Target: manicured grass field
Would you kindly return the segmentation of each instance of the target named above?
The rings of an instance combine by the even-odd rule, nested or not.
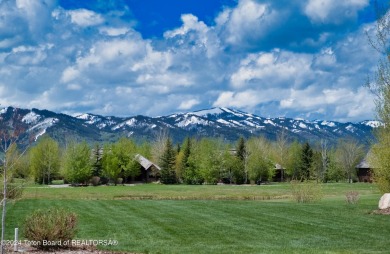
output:
[[[24,192],[24,199],[82,199],[105,200],[138,200],[142,199],[165,200],[270,200],[287,199],[291,198],[291,186],[287,183],[282,184],[256,185],[245,186],[243,185],[173,185],[147,184],[143,184],[132,186],[113,186],[58,188],[51,188],[39,185],[26,188]],[[372,184],[364,184],[360,183],[350,184],[331,183],[322,185],[321,189],[325,197],[339,197],[344,198],[347,191],[357,190],[362,195],[379,195],[377,187]]]
[[[322,189],[324,196],[323,200],[309,204],[298,204],[289,199],[290,188],[288,184],[261,186],[167,186],[153,184],[136,186],[98,187],[53,189],[43,188],[27,188],[24,198],[9,206],[7,221],[7,238],[11,239],[14,226],[22,227],[23,218],[32,211],[39,208],[43,209],[52,206],[64,207],[77,213],[79,217],[79,228],[77,239],[116,239],[120,244],[109,249],[140,253],[389,253],[390,216],[374,215],[369,213],[376,208],[380,195],[375,186],[370,184],[325,184]],[[358,205],[349,205],[344,201],[347,190],[357,190],[361,197]],[[260,197],[266,197],[271,200],[262,201]]]

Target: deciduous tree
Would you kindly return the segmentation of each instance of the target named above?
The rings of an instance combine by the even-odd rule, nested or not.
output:
[[[300,170],[302,166],[302,155],[301,157],[302,151],[302,146],[296,141],[295,141],[290,144],[288,151],[288,156],[286,162],[285,171],[288,176],[293,180],[300,180],[301,178]]]
[[[182,146],[176,157],[176,165],[175,167],[176,171],[176,175],[178,179],[180,182],[184,181],[184,177],[189,166],[189,157],[191,153],[191,149],[192,143],[191,139],[188,136],[184,141]]]
[[[283,130],[277,134],[277,139],[275,143],[274,144],[274,153],[273,157],[275,162],[281,165],[281,180],[283,183],[285,175],[284,169],[287,165],[289,154],[288,156],[289,148],[288,137],[285,129],[281,129]]]
[[[249,151],[248,164],[248,168],[249,176],[250,180],[254,181],[254,182],[270,180],[274,174],[274,165],[270,157],[271,149],[271,144],[264,138],[260,137],[258,138],[254,138],[250,139],[247,143],[247,150]]]
[[[30,165],[35,181],[36,182],[42,184],[50,184],[54,177],[58,177],[60,166],[60,151],[58,143],[55,140],[48,136],[44,136],[39,140],[37,145],[31,149],[30,154]]]
[[[134,159],[137,152],[137,148],[135,143],[131,140],[127,138],[123,138],[113,144],[104,146],[104,149],[102,162],[103,166],[103,174],[110,179],[117,186],[119,176],[120,177],[134,177],[140,174],[140,168],[138,162]]]
[[[376,133],[377,139],[377,143],[372,146],[369,161],[373,170],[375,179],[379,187],[382,192],[390,192],[390,18],[389,5],[385,6],[379,6],[377,14],[378,14],[374,36],[369,36],[370,42],[373,48],[377,50],[381,57],[378,64],[374,78],[368,81],[367,85],[376,96],[376,101],[375,99],[377,117],[383,124],[383,126],[379,127]]]
[[[68,182],[75,183],[82,183],[86,184],[92,175],[91,150],[86,142],[79,143],[71,142],[67,145],[65,152],[62,165],[65,178]]]
[[[338,142],[336,152],[336,160],[339,165],[343,170],[347,176],[348,182],[351,183],[353,182],[354,178],[356,178],[356,166],[360,163],[364,156],[364,151],[363,146],[356,141],[352,140],[340,139]]]
[[[19,164],[19,160],[26,150],[19,154],[16,143],[21,135],[25,132],[24,128],[19,125],[19,126],[14,123],[21,120],[21,116],[16,108],[8,108],[6,116],[2,120],[0,126],[0,149],[2,153],[3,157],[1,157],[3,185],[3,190],[2,195],[3,197],[1,201],[2,206],[1,231],[1,254],[5,253],[5,243],[4,245],[6,214],[7,206],[8,188],[8,184],[12,178],[13,172],[16,165]],[[7,113],[11,110],[10,114]]]

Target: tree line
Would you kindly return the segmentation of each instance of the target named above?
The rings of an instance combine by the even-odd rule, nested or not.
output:
[[[14,160],[13,177],[22,178],[32,178],[37,184],[50,184],[53,180],[62,179],[69,183],[76,184],[88,184],[92,181],[103,184],[110,183],[115,184],[133,181],[142,174],[142,169],[136,158],[137,153],[159,166],[161,170],[154,170],[151,174],[156,177],[164,184],[182,183],[187,184],[215,184],[219,183],[236,184],[260,183],[269,181],[306,180],[314,180],[318,182],[339,181],[347,181],[351,182],[357,180],[356,167],[365,156],[365,148],[356,141],[340,139],[337,145],[331,146],[325,139],[317,144],[301,143],[297,141],[290,141],[285,132],[280,132],[276,141],[271,141],[263,137],[241,138],[234,144],[228,143],[221,139],[211,138],[196,139],[188,137],[180,144],[173,144],[167,132],[161,132],[153,141],[138,143],[129,138],[123,138],[114,143],[101,145],[97,144],[92,146],[85,142],[70,141],[62,148],[56,141],[47,135],[38,140],[37,144],[21,156],[15,144],[8,150],[6,156],[8,161]]]

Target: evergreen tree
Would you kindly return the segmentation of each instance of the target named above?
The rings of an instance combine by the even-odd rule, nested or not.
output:
[[[240,162],[240,167],[239,167],[241,170],[235,172],[236,183],[240,184],[241,183],[247,183],[248,181],[248,174],[247,165],[248,153],[246,148],[245,139],[242,137],[240,137],[237,144],[236,151],[236,155]]]
[[[183,147],[183,164],[186,169],[189,165],[189,164],[188,160],[191,153],[191,143],[192,143],[190,138],[188,137],[187,137],[184,142]]]
[[[239,159],[243,162],[244,162],[246,155],[246,146],[245,141],[243,137],[240,137],[237,144],[236,150],[236,154]]]
[[[98,143],[96,144],[95,145],[93,151],[92,172],[92,176],[99,176],[99,178],[102,174],[103,167],[102,162],[102,148]]]
[[[161,163],[160,162],[161,172],[161,182],[165,184],[172,184],[177,183],[175,168],[175,152],[171,141],[169,137],[166,142],[164,150],[162,155],[160,159]]]
[[[307,142],[303,145],[302,149],[301,158],[301,166],[300,170],[301,176],[301,180],[309,179],[310,175],[310,171],[312,166],[313,160],[313,151],[308,142]]]

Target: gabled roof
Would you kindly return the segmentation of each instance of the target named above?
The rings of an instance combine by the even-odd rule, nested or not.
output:
[[[371,168],[369,164],[366,159],[364,159],[355,167],[358,168],[367,168],[367,169]]]
[[[275,169],[280,169],[278,170],[284,169],[286,168],[283,168],[280,164],[276,163],[275,165]]]
[[[162,169],[157,165],[153,163],[141,155],[136,153],[135,158],[141,165],[145,170],[147,170],[152,166],[156,167],[159,171],[160,170]]]

